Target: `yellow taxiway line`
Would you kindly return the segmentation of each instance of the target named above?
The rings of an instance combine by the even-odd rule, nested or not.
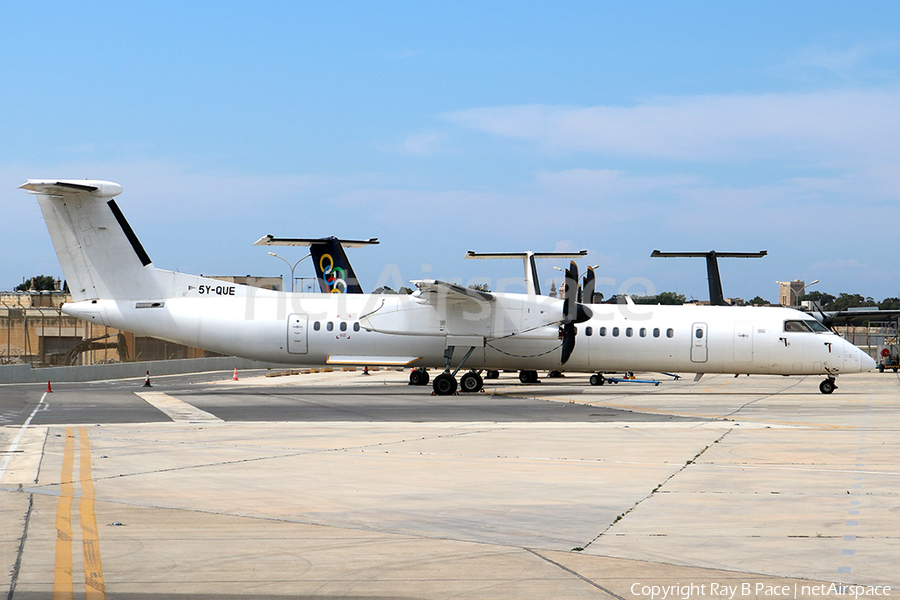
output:
[[[80,465],[79,474],[81,493],[79,508],[79,518],[81,527],[85,590],[86,600],[105,600],[105,588],[103,578],[98,531],[94,506],[95,495],[91,467],[91,451],[87,428],[78,427]],[[56,523],[57,534],[55,556],[53,600],[70,600],[74,597],[73,574],[73,554],[72,549],[74,538],[72,523],[72,510],[75,493],[74,487],[75,431],[73,427],[66,427],[60,491]]]

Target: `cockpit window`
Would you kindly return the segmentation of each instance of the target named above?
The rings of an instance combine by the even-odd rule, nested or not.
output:
[[[816,320],[811,319],[809,320],[788,320],[784,322],[784,332],[825,332],[829,331],[826,327]]]
[[[803,322],[805,322],[813,331],[818,332],[829,332],[830,330],[823,324],[816,320],[807,320]]]
[[[804,321],[796,320],[788,320],[784,322],[784,332],[808,332],[812,331],[809,327]]]

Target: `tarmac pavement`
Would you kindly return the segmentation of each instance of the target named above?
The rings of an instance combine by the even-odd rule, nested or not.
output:
[[[665,381],[659,386],[631,383],[590,387],[584,374],[523,386],[512,373],[485,384],[486,393],[436,398],[428,388],[407,386],[405,373],[378,371],[369,376],[348,372],[269,377],[223,375],[155,378],[149,390],[135,380],[55,385],[51,395],[29,386],[0,386],[0,586],[10,598],[43,598],[57,593],[109,598],[204,597],[267,598],[618,598],[656,600],[699,598],[818,598],[837,595],[893,597],[900,586],[900,446],[900,379],[891,373],[843,376],[834,395],[818,393],[819,378],[705,376],[702,380]]]

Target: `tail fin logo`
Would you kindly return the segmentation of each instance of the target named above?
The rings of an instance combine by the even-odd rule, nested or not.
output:
[[[329,293],[346,293],[347,289],[347,284],[345,280],[346,272],[343,268],[335,266],[333,257],[329,254],[323,254],[319,261],[319,266],[327,286]]]

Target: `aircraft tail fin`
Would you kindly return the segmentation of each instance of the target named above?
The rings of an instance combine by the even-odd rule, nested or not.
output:
[[[362,289],[343,248],[340,240],[334,237],[322,239],[320,243],[311,244],[310,251],[321,290],[324,293],[363,293]]]
[[[93,299],[114,299],[119,300],[164,298],[165,293],[150,259],[113,198],[122,192],[122,187],[112,182],[91,180],[29,180],[19,187],[36,196],[74,301]]]

